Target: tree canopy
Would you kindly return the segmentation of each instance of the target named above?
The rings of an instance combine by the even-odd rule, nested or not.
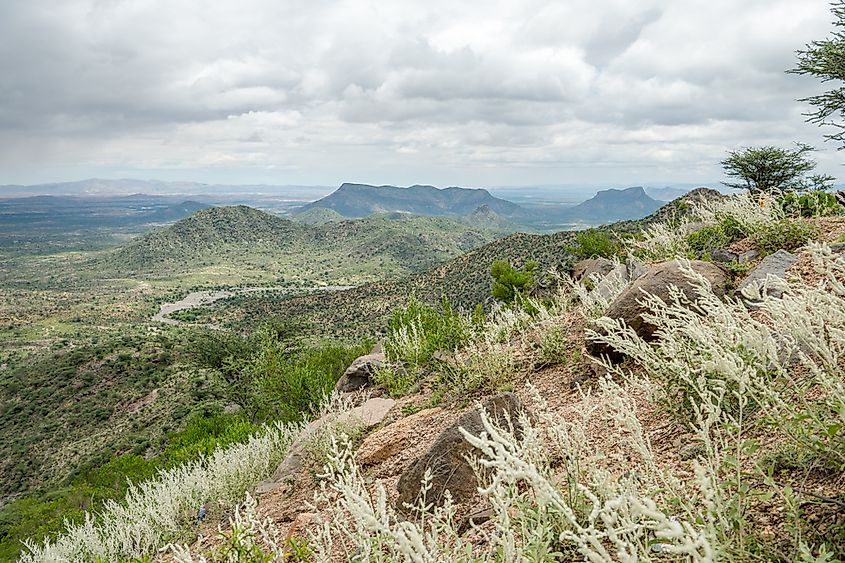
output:
[[[829,175],[808,175],[817,164],[807,155],[815,149],[807,145],[799,144],[793,149],[786,149],[773,146],[749,147],[729,151],[728,156],[721,163],[727,176],[740,181],[727,181],[722,183],[729,187],[748,190],[752,192],[780,192],[830,189],[833,178]]]
[[[806,115],[811,123],[837,127],[839,131],[826,137],[843,144],[839,148],[845,148],[845,0],[838,0],[833,4],[832,11],[835,18],[833,23],[836,28],[828,39],[810,42],[805,49],[798,51],[798,64],[790,73],[814,76],[834,86],[823,93],[805,98],[801,100],[810,103],[815,109]]]

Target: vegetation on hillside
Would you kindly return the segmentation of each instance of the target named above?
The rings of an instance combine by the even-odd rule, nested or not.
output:
[[[774,298],[760,285],[745,292],[756,304],[752,312],[738,296],[716,297],[706,280],[689,268],[685,271],[695,288],[695,301],[670,290],[668,301],[646,296],[660,338],[648,343],[617,319],[602,317],[609,303],[626,285],[611,274],[603,292],[564,279],[554,299],[534,300],[530,307],[502,308],[481,319],[416,304],[396,314],[387,335],[396,374],[417,366],[409,394],[433,385],[454,398],[489,393],[528,378],[541,386],[549,371],[534,372],[538,360],[556,349],[560,368],[576,374],[585,367],[575,353],[585,345],[578,327],[587,327],[587,338],[608,344],[628,356],[624,364],[599,359],[602,376],[593,381],[590,393],[571,392],[561,405],[558,389],[527,389],[529,415],[520,418],[521,432],[497,425],[483,414],[484,434],[463,434],[479,455],[480,496],[493,514],[489,523],[464,534],[456,506],[447,501],[438,507],[421,499],[411,520],[401,518],[389,501],[384,484],[371,484],[355,458],[355,445],[338,441],[333,449],[314,502],[324,522],[301,537],[316,561],[334,561],[335,550],[360,554],[368,561],[522,560],[657,561],[838,561],[845,556],[841,478],[845,469],[845,433],[843,373],[845,369],[845,267],[826,245],[813,243],[804,252],[813,268],[782,282],[785,294]],[[783,217],[779,203],[746,195],[693,207],[689,221],[709,229],[722,223],[754,226],[807,221],[800,217]],[[271,540],[273,524],[260,518],[261,506],[247,499],[237,520],[223,536],[241,546],[253,545],[257,553],[284,557],[291,545]],[[679,225],[658,225],[641,239],[628,242],[630,252],[648,248],[662,259],[684,257],[675,251],[683,236],[665,237]],[[177,561],[196,561],[189,547],[176,549]],[[450,357],[434,358],[431,342],[436,342]],[[558,326],[572,330],[551,339]]]
[[[127,338],[121,343],[107,341],[50,355],[19,367],[3,385],[3,409],[4,485],[10,487],[2,492],[29,492],[0,508],[0,559],[11,559],[21,548],[23,539],[39,540],[62,529],[64,520],[82,524],[85,511],[109,510],[110,502],[121,502],[131,485],[150,479],[160,470],[176,470],[181,465],[210,457],[221,447],[244,442],[264,424],[295,422],[315,416],[323,400],[351,360],[370,349],[367,342],[353,346],[303,341],[296,328],[269,324],[247,337],[215,332],[163,334],[153,339]],[[183,506],[180,518],[197,507]],[[20,452],[37,452],[39,456],[26,456]]]

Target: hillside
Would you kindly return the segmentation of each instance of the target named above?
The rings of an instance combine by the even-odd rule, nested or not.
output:
[[[305,320],[318,331],[331,327],[331,331],[349,336],[364,333],[377,333],[383,329],[386,316],[396,307],[402,306],[412,294],[430,303],[438,302],[443,295],[453,304],[469,310],[479,303],[490,303],[490,266],[495,260],[504,259],[518,266],[531,259],[538,263],[538,271],[544,273],[551,271],[563,272],[569,269],[577,258],[571,249],[577,245],[578,231],[562,231],[550,234],[513,233],[473,249],[420,273],[401,279],[370,283],[348,290],[324,295],[297,297],[281,301],[263,298],[245,299],[225,311],[215,311],[209,319],[214,322],[247,328],[246,320],[271,316],[286,319]],[[605,227],[611,238],[618,239],[626,233],[636,233],[654,223],[672,218],[691,201],[705,201],[721,197],[717,191],[695,190],[642,219],[633,221],[621,221]]]
[[[129,272],[151,276],[169,276],[191,272],[240,269],[270,281],[282,279],[299,283],[356,283],[406,275],[423,270],[499,237],[501,233],[494,228],[471,225],[458,219],[390,214],[375,215],[364,219],[336,221],[312,225],[279,217],[246,206],[207,208],[168,227],[160,229],[127,244],[104,259],[104,264],[118,275]]]
[[[306,210],[293,216],[293,221],[309,225],[321,225],[327,223],[341,221],[345,219],[341,214],[334,210],[320,207],[313,207]]]
[[[638,261],[634,269],[610,260],[585,260],[578,265],[589,277],[565,277],[543,296],[474,314],[411,299],[394,306],[383,342],[339,372],[315,374],[322,383],[336,381],[335,392],[305,427],[283,418],[227,447],[218,447],[209,462],[170,467],[128,493],[122,504],[106,505],[95,522],[71,524],[56,540],[33,546],[23,561],[143,559],[193,561],[248,553],[251,560],[349,561],[351,552],[368,561],[551,561],[834,562],[845,558],[845,413],[843,322],[845,318],[845,209],[835,205],[808,216],[790,211],[779,199],[748,195],[678,203],[644,220],[615,226],[632,233],[606,254]],[[257,399],[282,389],[295,372],[276,373],[285,364],[284,343],[265,335],[247,343],[237,336],[213,335],[211,373],[228,374],[233,363],[273,383],[254,392]],[[474,264],[487,258],[469,258],[415,277],[421,288],[440,272],[444,292],[454,271],[476,277]],[[504,238],[499,258],[515,248],[554,247],[560,239],[522,236]],[[579,256],[607,246],[600,230],[576,235]],[[245,392],[248,406],[250,386],[237,379],[231,385]],[[366,319],[348,315],[360,331]]]
[[[522,209],[515,204],[495,197],[483,189],[471,189],[455,187],[440,189],[430,186],[415,185],[405,188],[390,186],[376,186],[361,184],[344,183],[334,193],[300,208],[303,212],[315,208],[331,209],[346,217],[352,218],[365,217],[374,213],[395,212],[436,216],[460,216],[470,214],[480,206],[485,205],[498,214],[508,217],[519,215]]]

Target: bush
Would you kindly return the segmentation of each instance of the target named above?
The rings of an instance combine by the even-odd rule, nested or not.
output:
[[[516,298],[530,289],[535,284],[535,272],[537,265],[536,261],[530,260],[525,263],[522,269],[517,269],[510,265],[510,263],[504,260],[496,260],[491,267],[491,275],[493,279],[491,294],[496,300],[508,304],[513,303]]]
[[[446,298],[442,300],[439,309],[423,303],[412,296],[405,308],[395,310],[389,322],[388,331],[384,346],[386,355],[390,361],[404,364],[412,370],[421,367],[431,360],[434,353],[439,350],[454,350],[469,342],[473,334],[473,322],[452,307]]]
[[[780,249],[791,251],[801,247],[809,241],[818,237],[818,228],[809,223],[799,220],[783,219],[774,223],[763,225],[751,235],[752,241],[757,248],[765,254],[770,254]]]
[[[584,259],[596,257],[601,257],[612,259],[621,255],[621,246],[615,241],[611,237],[607,231],[595,229],[587,229],[576,234],[576,245],[566,249],[574,254],[580,259]]]
[[[781,205],[786,213],[793,216],[808,217],[813,217],[834,215],[842,212],[843,208],[838,202],[833,194],[821,191],[814,191],[801,194],[790,193],[785,194],[781,200]]]

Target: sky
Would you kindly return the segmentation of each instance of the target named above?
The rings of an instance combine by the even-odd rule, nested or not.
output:
[[[803,121],[808,106],[797,99],[824,90],[819,80],[784,73],[796,63],[795,51],[833,30],[827,0],[504,0],[500,1],[164,0],[3,0],[0,4],[0,184],[29,184],[94,177],[200,181],[209,183],[337,185],[345,181],[402,185],[415,184],[479,186],[574,184],[706,183],[723,179],[719,162],[730,148],[771,144],[787,147],[796,140],[818,147],[819,170],[845,180],[844,154],[822,139],[824,130]]]

